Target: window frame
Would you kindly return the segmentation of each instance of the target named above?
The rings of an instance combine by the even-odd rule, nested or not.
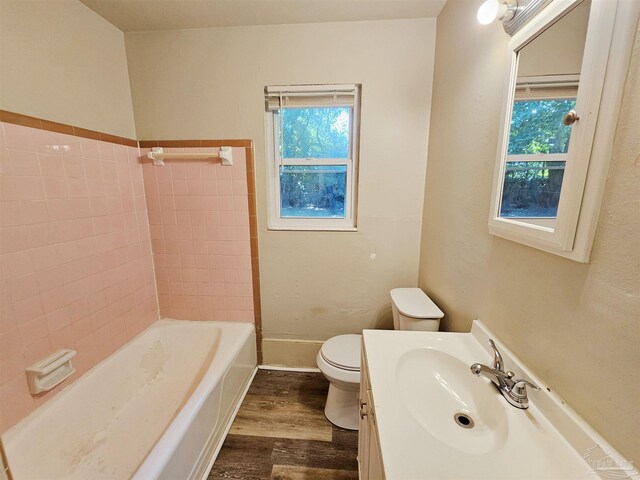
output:
[[[331,231],[357,231],[357,187],[359,156],[360,93],[360,85],[302,85],[278,87],[265,87],[265,93],[272,88],[278,88],[285,92],[290,91],[303,96],[305,92],[314,93],[323,92],[327,94],[331,94],[336,91],[353,90],[353,105],[346,105],[336,104],[335,107],[351,108],[349,153],[348,158],[281,158],[279,147],[280,132],[279,109],[265,111],[265,156],[267,164],[267,184],[268,216],[267,229],[272,230]],[[345,218],[299,217],[283,217],[281,213],[280,166],[329,166],[331,165],[346,166]],[[310,108],[322,108],[315,105],[304,106],[296,104],[289,109]]]

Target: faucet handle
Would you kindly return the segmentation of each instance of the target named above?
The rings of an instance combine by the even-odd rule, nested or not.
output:
[[[527,392],[526,390],[527,386],[537,391],[539,388],[538,386],[524,379],[520,379],[515,381],[511,389],[512,395],[519,398],[527,398]]]
[[[501,372],[504,372],[504,365],[502,357],[500,353],[495,345],[494,341],[490,338],[488,342],[492,349],[494,354],[493,368]]]

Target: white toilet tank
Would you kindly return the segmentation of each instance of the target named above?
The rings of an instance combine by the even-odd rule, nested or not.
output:
[[[395,288],[390,291],[392,302],[394,329],[403,330],[438,331],[440,321],[444,314],[432,300],[419,288]]]

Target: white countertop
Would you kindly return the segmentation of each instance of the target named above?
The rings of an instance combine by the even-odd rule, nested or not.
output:
[[[423,332],[368,330],[362,332],[385,473],[387,480],[448,479],[592,479],[603,478],[593,471],[604,467],[588,463],[588,448],[599,445],[592,455],[600,457],[612,456],[619,461],[613,468],[624,469],[634,475],[616,452],[557,397],[548,390],[481,322],[475,321],[472,333]],[[488,335],[494,339],[505,360],[505,368],[516,372],[516,378],[525,378],[540,386],[540,390],[529,392],[530,407],[525,410],[510,406],[488,379],[475,377],[469,370],[467,379],[463,370],[475,362],[491,366],[493,357],[485,346]],[[453,415],[461,409],[469,410],[476,421],[475,428],[467,430],[454,424]],[[424,404],[414,398],[424,391]]]

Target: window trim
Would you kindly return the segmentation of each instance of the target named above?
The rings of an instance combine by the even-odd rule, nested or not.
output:
[[[309,85],[297,86],[284,87],[296,93],[325,91],[329,93],[338,90],[351,89],[354,93],[353,106],[348,106],[352,111],[352,116],[350,128],[350,155],[347,159],[312,158],[280,159],[277,147],[279,138],[279,124],[277,120],[280,110],[265,111],[265,156],[267,164],[267,189],[268,217],[267,226],[268,230],[315,231],[357,231],[357,189],[359,149],[360,99],[360,85]],[[280,165],[343,165],[347,167],[345,201],[345,218],[281,217],[280,212],[280,181],[279,170]],[[290,108],[305,108],[300,106]],[[265,92],[270,88],[266,87]]]

